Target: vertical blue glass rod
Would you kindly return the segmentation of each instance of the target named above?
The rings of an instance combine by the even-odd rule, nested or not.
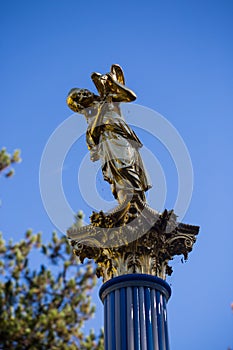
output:
[[[153,342],[152,323],[152,317],[151,312],[152,314],[151,301],[151,289],[147,287],[145,289],[144,287],[145,301],[145,308],[146,324],[147,342],[147,350],[154,350],[153,346]]]
[[[107,298],[105,298],[104,303],[104,349],[107,350],[108,350],[108,331],[107,316]]]
[[[171,292],[170,288],[166,282],[161,279],[154,276],[142,274],[130,274],[113,278],[105,283],[100,290],[100,296],[104,304],[105,330],[105,350],[169,350],[169,346],[166,303],[170,296]]]
[[[107,335],[106,333],[107,339],[108,349],[110,350],[111,348],[111,344],[112,334],[114,330],[111,324],[111,310],[112,312],[110,302],[111,294],[108,294],[106,300],[107,298],[107,326],[108,330]]]
[[[127,309],[126,307],[127,315],[127,350],[133,350],[135,349],[134,344],[134,324],[133,305],[133,288],[131,287],[127,287],[126,290]]]
[[[156,297],[157,313],[157,320],[158,332],[158,336],[159,350],[162,349],[163,349],[163,343],[162,326],[162,315],[161,311],[160,296],[160,292],[156,291]]]
[[[143,350],[147,350],[147,343],[146,320],[145,310],[144,293],[144,287],[139,287],[139,313],[140,329],[141,345],[141,349]]]
[[[115,307],[113,313],[114,315],[115,313],[115,332],[116,346],[116,350],[121,349],[121,330],[120,313],[120,293],[119,289],[116,289],[115,292]]]
[[[111,326],[110,328],[112,329],[111,333],[110,342],[111,346],[110,347],[111,350],[116,350],[116,334],[115,329],[116,331],[115,322],[115,293],[110,293],[110,316],[109,323]]]
[[[140,328],[139,309],[139,296],[138,287],[133,287],[133,308],[134,334],[134,346],[135,344],[134,350],[139,350],[141,349],[140,344]]]
[[[152,321],[152,325],[153,343],[153,349],[155,350],[159,350],[158,337],[158,331],[157,314],[157,307],[156,296],[156,292],[153,288],[151,291],[151,305]]]
[[[164,295],[163,295],[162,299],[163,297],[164,313],[164,324],[165,336],[166,350],[169,350],[170,349],[169,342],[168,331],[167,316],[166,300],[166,299]]]
[[[121,350],[127,350],[127,333],[126,314],[126,297],[125,288],[121,288],[120,291],[120,319],[121,337]]]

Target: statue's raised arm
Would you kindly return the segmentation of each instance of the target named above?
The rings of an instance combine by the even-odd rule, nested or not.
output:
[[[106,99],[106,97],[111,97],[112,102],[131,102],[135,100],[136,96],[134,92],[125,86],[125,81],[124,74],[122,69],[119,65],[113,64],[110,73],[103,74],[97,73],[96,72],[92,73],[91,77],[99,93],[101,98]]]

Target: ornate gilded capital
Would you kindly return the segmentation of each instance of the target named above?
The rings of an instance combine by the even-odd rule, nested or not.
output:
[[[196,240],[196,236],[199,231],[199,227],[178,223],[176,219],[176,215],[171,211],[166,210],[162,213],[157,212],[146,205],[140,210],[130,214],[130,208],[126,209],[123,215],[124,219],[121,216],[121,224],[117,227],[116,220],[116,213],[106,215],[102,212],[93,214],[91,218],[92,222],[90,225],[82,227],[78,229],[69,229],[68,236],[75,253],[80,259],[82,263],[85,258],[94,260],[97,265],[97,276],[102,277],[104,282],[114,277],[131,273],[140,273],[154,275],[164,279],[172,273],[172,268],[168,265],[175,255],[183,255],[185,261]],[[113,223],[115,217],[115,223]]]

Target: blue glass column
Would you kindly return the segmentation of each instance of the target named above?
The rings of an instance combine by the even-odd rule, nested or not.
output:
[[[143,274],[129,274],[116,277],[104,283],[100,290],[100,297],[104,304],[104,318],[105,350],[169,350],[169,346],[166,304],[171,294],[170,286],[163,280],[154,276]]]

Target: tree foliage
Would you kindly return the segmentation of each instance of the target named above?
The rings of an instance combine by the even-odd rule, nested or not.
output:
[[[101,330],[98,336],[91,330],[89,334],[85,334],[83,329],[84,323],[94,315],[95,308],[91,301],[91,294],[96,281],[95,271],[90,261],[81,266],[73,254],[65,236],[60,238],[54,231],[51,241],[45,244],[41,242],[41,234],[34,234],[28,229],[23,240],[17,243],[9,242],[7,244],[0,233],[0,350],[7,350],[103,350],[103,334]],[[10,177],[13,173],[13,169],[9,169],[12,163],[20,162],[20,151],[16,150],[12,156],[7,153],[5,147],[0,152],[0,174]],[[79,227],[82,223],[83,213],[79,212],[76,217],[75,226]]]
[[[13,155],[9,155],[11,154],[7,153],[6,148],[2,148],[0,151],[0,174],[4,174],[7,177],[11,177],[14,173],[14,171],[11,167],[12,164],[21,162],[20,154],[20,150],[15,150],[13,153]]]
[[[7,245],[1,236],[0,241],[0,349],[15,350],[37,350],[58,349],[65,350],[82,349],[88,350],[94,349],[99,350],[103,349],[103,335],[96,336],[92,330],[89,335],[84,335],[82,327],[85,321],[93,316],[95,309],[91,302],[91,292],[96,280],[95,274],[92,264],[88,261],[82,268],[77,262],[65,237],[59,238],[55,232],[50,243],[44,245],[41,241],[41,235],[27,231],[24,239],[17,243],[9,242]],[[32,268],[30,261],[33,254],[34,260],[38,261],[39,269]]]

